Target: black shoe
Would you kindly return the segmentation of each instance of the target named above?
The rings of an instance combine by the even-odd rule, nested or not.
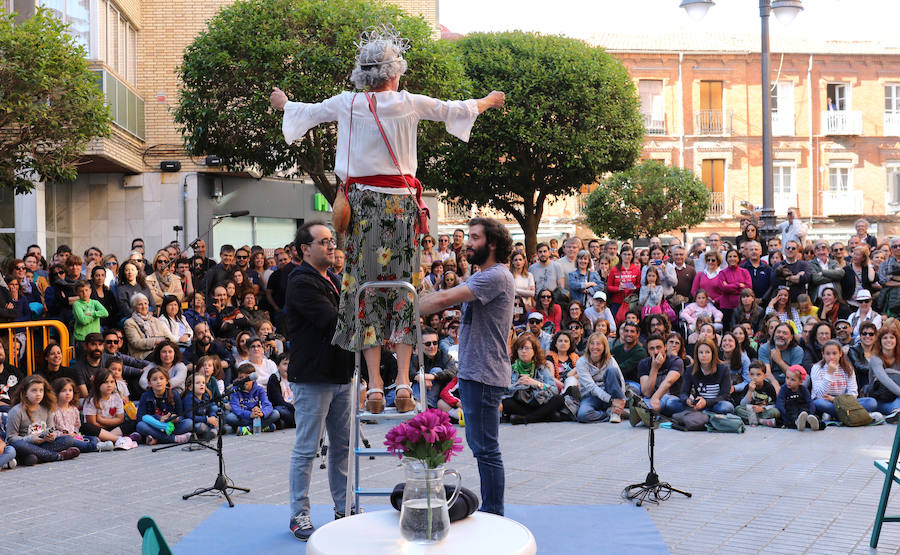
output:
[[[290,530],[294,537],[302,541],[307,541],[311,535],[315,532],[315,528],[312,524],[309,515],[302,513],[290,518]]]
[[[342,512],[335,510],[334,513],[334,520],[337,520],[345,517],[346,515]],[[352,509],[350,515],[351,513],[351,516],[358,514],[358,510],[356,509]]]
[[[18,457],[18,461],[20,465],[25,466],[33,466],[38,463],[38,459],[36,455],[32,454],[26,454]]]
[[[510,424],[514,425],[528,424],[527,418],[521,415],[513,414],[510,417]]]

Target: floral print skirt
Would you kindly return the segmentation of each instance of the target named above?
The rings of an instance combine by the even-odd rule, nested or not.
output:
[[[418,241],[414,228],[418,207],[414,196],[406,194],[393,195],[352,187],[348,196],[351,209],[351,217],[345,249],[346,264],[342,282],[338,320],[333,343],[348,350],[354,351],[382,345],[385,341],[414,345],[416,341],[413,304],[410,293],[398,289],[386,290],[368,289],[360,299],[359,305],[355,305],[357,290],[361,284],[371,281],[387,281],[400,280],[409,282],[419,289],[422,279]]]

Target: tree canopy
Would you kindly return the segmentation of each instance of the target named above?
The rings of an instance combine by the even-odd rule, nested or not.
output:
[[[536,233],[546,202],[578,192],[583,185],[593,183],[604,173],[629,168],[640,155],[644,131],[635,88],[623,65],[602,50],[575,39],[519,32],[472,34],[456,41],[476,95],[495,89],[507,94],[506,109],[484,112],[476,121],[469,144],[448,140],[440,146],[438,158],[422,175],[422,182],[446,193],[447,197],[464,205],[488,205],[513,217],[525,232],[527,252],[533,253],[536,245]]]
[[[68,31],[68,27],[46,9],[38,8],[34,16],[16,24],[13,14],[0,9],[0,186],[13,189],[17,194],[26,193],[34,187],[34,178],[44,181],[73,181],[77,176],[77,162],[91,139],[109,135],[109,112],[97,81],[97,75],[89,69],[86,52]]]
[[[596,235],[624,239],[645,236],[651,237],[676,229],[698,225],[705,219],[710,206],[710,194],[704,183],[689,170],[666,166],[658,161],[645,161],[627,170],[611,174],[600,182],[588,199],[586,210],[586,222]]]
[[[269,96],[274,85],[282,89],[292,101],[318,102],[352,88],[349,78],[356,53],[355,41],[365,28],[382,23],[391,24],[410,40],[411,50],[405,54],[409,68],[400,85],[414,92],[440,97],[454,97],[464,93],[467,85],[462,66],[450,43],[431,40],[431,29],[422,18],[409,16],[397,7],[379,1],[361,0],[241,0],[219,12],[186,50],[178,73],[183,85],[174,120],[181,125],[186,148],[192,154],[217,154],[228,169],[239,171],[256,165],[265,176],[280,172],[288,178],[308,174],[330,202],[334,201],[336,185],[329,176],[334,164],[337,124],[321,124],[292,145],[286,145],[281,132],[282,113],[269,108]],[[426,125],[418,147],[424,161],[430,161],[433,145],[442,140],[437,126]]]

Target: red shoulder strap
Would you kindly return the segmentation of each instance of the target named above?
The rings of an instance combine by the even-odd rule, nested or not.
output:
[[[366,90],[365,95],[368,101],[369,108],[372,113],[393,162],[399,174],[403,179],[410,193],[415,196],[417,195],[409,185],[396,157],[382,126],[380,120],[377,115],[375,103],[375,98]]]

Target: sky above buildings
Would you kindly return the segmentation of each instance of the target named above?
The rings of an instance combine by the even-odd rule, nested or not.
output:
[[[439,0],[439,20],[442,25],[457,33],[520,29],[587,39],[594,33],[621,33],[634,34],[672,32],[709,32],[760,33],[758,0],[718,0],[702,21],[694,22],[679,6],[679,0]],[[771,34],[791,33],[802,38],[842,40],[876,40],[892,44],[900,44],[900,35],[895,28],[900,16],[900,0],[803,0],[804,10],[788,27],[772,18]]]

